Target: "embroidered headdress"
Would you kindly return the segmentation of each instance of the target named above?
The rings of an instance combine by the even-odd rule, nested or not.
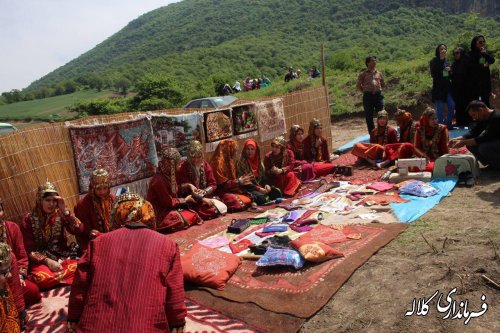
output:
[[[192,140],[194,141],[191,141],[188,147],[188,157],[192,158],[200,155],[203,153],[203,146],[200,141],[196,140]]]
[[[154,230],[156,229],[156,219],[153,207],[150,203],[137,194],[131,193],[125,193],[117,197],[111,213],[111,223],[112,225],[111,230],[117,229],[131,223],[141,223],[146,225],[150,228]]]
[[[11,252],[12,251],[9,245],[5,242],[0,242],[0,267],[4,267],[10,265],[12,261]]]
[[[272,144],[284,146],[286,142],[285,138],[283,137],[285,136],[279,136],[277,137],[271,141],[271,146]]]
[[[388,118],[388,112],[386,110],[382,110],[378,112],[377,117],[378,118],[384,117]]]
[[[110,179],[109,174],[107,170],[103,168],[99,168],[95,170],[94,170],[92,174],[91,179],[90,181],[94,189],[95,188],[108,187],[109,189],[110,183]]]

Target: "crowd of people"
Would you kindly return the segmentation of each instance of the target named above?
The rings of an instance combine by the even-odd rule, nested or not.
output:
[[[466,111],[467,105],[475,99],[483,102],[490,108],[491,82],[490,67],[495,61],[494,57],[487,51],[485,36],[479,35],[472,39],[468,54],[463,47],[456,47],[453,51],[453,61],[448,58],[446,44],[438,44],[435,50],[435,57],[431,60],[429,65],[432,78],[432,97],[437,114],[438,123],[446,125],[448,129],[452,129],[454,117],[457,126],[466,127],[473,121]],[[359,74],[356,87],[363,93],[363,105],[369,134],[375,126],[373,119],[375,114],[384,108],[384,96],[382,91],[385,87],[384,77],[382,73],[376,69],[377,61],[376,56],[369,56],[365,59],[366,69]],[[446,106],[447,112],[443,112]]]
[[[243,85],[238,81],[232,86],[228,83],[224,84],[222,90],[221,95],[225,96],[243,91],[248,91],[260,89],[270,86],[272,82],[268,78],[263,75],[261,78],[252,79],[248,77],[243,81]]]
[[[301,69],[294,70],[292,67],[289,67],[286,74],[285,73],[284,82],[288,82],[292,80],[296,80],[301,79],[302,72]],[[320,71],[314,66],[309,69],[309,70],[307,74],[309,79],[314,79],[320,77],[321,75]]]

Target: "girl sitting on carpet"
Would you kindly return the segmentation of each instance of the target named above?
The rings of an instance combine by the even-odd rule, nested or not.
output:
[[[301,185],[301,183],[293,171],[294,165],[294,155],[292,151],[285,146],[285,139],[283,136],[279,136],[271,142],[271,151],[266,154],[264,161],[265,171],[270,183],[280,189],[285,196],[291,197],[297,192]]]
[[[260,155],[260,149],[255,140],[249,139],[245,141],[241,157],[237,164],[237,177],[248,176],[252,179],[250,184],[240,186],[243,191],[248,194],[257,205],[262,205],[271,200],[281,197],[281,191],[267,183],[264,166],[263,166]]]
[[[290,130],[290,134],[289,141],[287,144],[287,149],[291,150],[294,154],[295,159],[293,171],[301,181],[309,181],[315,179],[316,176],[312,164],[307,162],[304,157],[304,146],[303,142],[305,137],[303,128],[299,125],[293,125]]]
[[[208,204],[199,206],[196,200],[190,194],[184,198],[178,196],[179,190],[176,174],[177,167],[181,157],[176,148],[167,148],[162,151],[162,157],[159,163],[157,172],[152,178],[148,190],[146,200],[150,202],[154,207],[157,224],[157,231],[164,233],[168,233],[188,228],[192,225],[197,224],[202,224],[203,221],[196,211],[189,208],[191,207],[202,211],[210,208]]]
[[[321,177],[334,172],[335,166],[331,162],[335,157],[335,155],[330,155],[326,138],[322,134],[322,125],[318,119],[313,119],[310,123],[308,135],[304,140],[303,151],[304,149],[304,159],[312,164],[317,177]]]
[[[427,171],[432,171],[433,167],[433,162],[439,157],[449,152],[448,144],[449,138],[448,130],[446,125],[440,124],[438,122],[437,114],[435,110],[431,108],[427,108],[424,112],[420,119],[420,125],[415,135],[415,152],[416,156],[425,158],[430,162],[426,168]]]
[[[13,293],[9,285],[8,280],[12,278],[11,273],[11,266],[13,263],[10,247],[5,243],[0,243],[0,292],[2,296],[2,300],[0,303],[0,333],[17,333],[21,332],[19,314],[14,297]]]
[[[388,125],[388,115],[387,111],[383,110],[378,112],[377,117],[377,126],[370,132],[370,143],[366,144],[361,142],[356,143],[351,153],[356,156],[361,160],[366,160],[371,165],[380,168],[384,167],[390,163],[390,159],[386,158],[384,153],[386,144],[390,144],[397,143],[397,134],[396,130]]]
[[[188,147],[188,155],[186,160],[181,163],[177,172],[177,180],[180,185],[181,194],[184,196],[191,195],[197,201],[197,205],[204,208],[197,212],[203,220],[207,220],[215,218],[219,216],[219,209],[220,205],[224,206],[221,210],[227,211],[227,207],[223,203],[212,198],[213,195],[217,188],[217,183],[212,169],[208,162],[203,159],[203,146],[198,140],[192,140]]]
[[[28,278],[42,289],[49,289],[61,284],[72,284],[78,260],[73,259],[77,256],[77,247],[75,242],[70,248],[66,234],[80,235],[84,229],[83,225],[67,208],[64,199],[59,194],[55,186],[48,182],[38,187],[35,206],[32,212],[27,214],[20,226],[23,235],[25,248],[30,262],[30,273]]]
[[[87,194],[82,198],[74,208],[75,216],[84,224],[84,231],[79,239],[79,243],[82,251],[87,250],[88,242],[99,235],[110,231],[110,218],[111,210],[115,196],[110,193],[110,179],[108,171],[103,168],[99,168],[94,170],[91,176],[89,190]]]
[[[252,181],[252,177],[249,175],[244,175],[237,178],[236,173],[235,153],[236,154],[237,141],[228,139],[229,140],[222,140],[217,147],[212,158],[211,163],[217,183],[217,189],[216,193],[227,206],[229,211],[235,212],[243,210],[251,204],[251,199],[242,192],[239,185],[249,185]]]

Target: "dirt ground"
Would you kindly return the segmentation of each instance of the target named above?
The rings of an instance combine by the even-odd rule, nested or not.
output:
[[[477,332],[500,332],[500,318],[499,314],[500,290],[487,283],[483,275],[500,284],[500,172],[483,171],[476,186],[469,188],[456,188],[436,207],[408,227],[406,231],[381,250],[360,267],[323,308],[303,326],[301,332]],[[439,294],[430,302],[426,316],[404,316],[412,307],[413,299],[428,298],[438,291],[444,295],[440,306],[448,306],[446,298],[453,288],[458,288],[451,296],[458,308],[461,301],[468,301],[468,312],[480,313],[483,302],[481,298],[485,294],[488,307],[484,315],[471,319],[466,326],[463,319],[442,319],[448,312],[439,313],[436,305]],[[332,127],[335,148],[367,132],[363,118],[336,121]]]

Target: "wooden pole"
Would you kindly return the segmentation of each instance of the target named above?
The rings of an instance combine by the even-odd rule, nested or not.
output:
[[[324,50],[324,45],[325,44],[321,43],[321,64],[322,72],[321,70],[322,76],[322,85],[325,86],[326,86],[326,80],[325,67]]]

